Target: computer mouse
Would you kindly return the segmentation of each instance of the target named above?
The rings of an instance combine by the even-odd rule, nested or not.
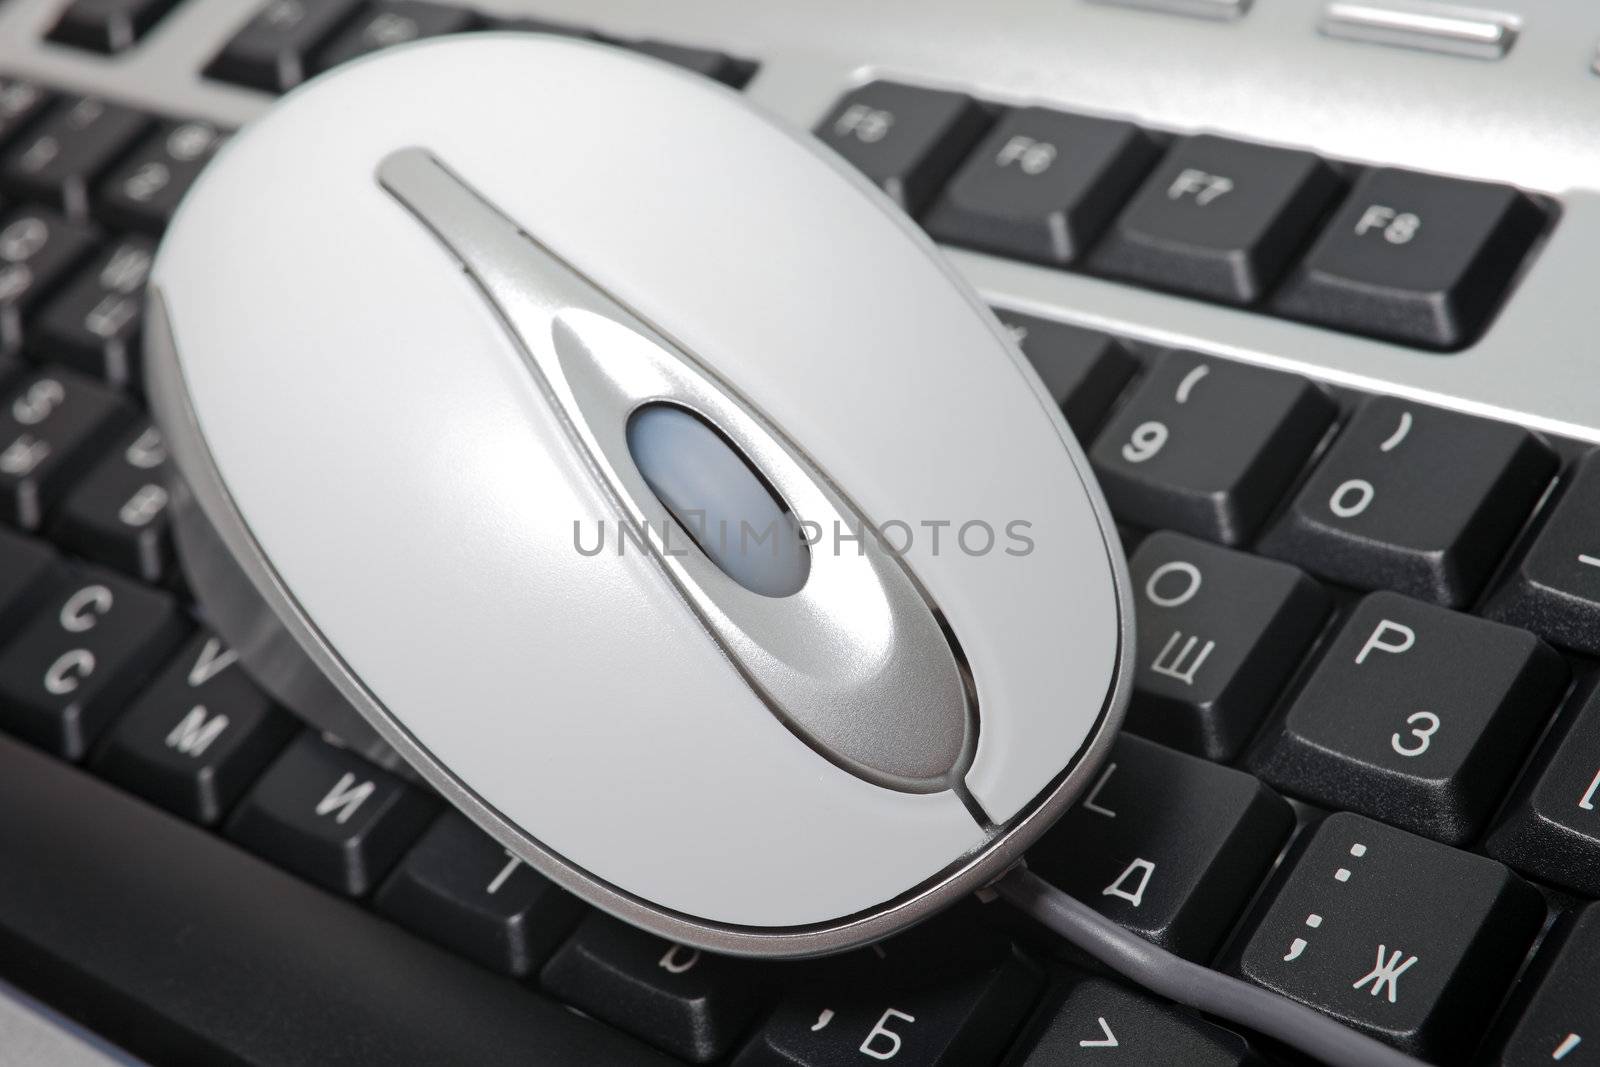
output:
[[[390,751],[510,852],[593,905],[681,944],[748,956],[817,956],[879,939],[994,881],[1092,780],[1124,713],[1132,644],[1126,570],[1110,515],[1065,421],[1003,327],[893,202],[813,139],[709,79],[598,43],[516,34],[487,34],[403,46],[344,66],[293,92],[230,140],[181,204],[152,267],[145,385],[175,464],[174,518],[184,568],[203,612],[267,689],[313,724],[371,752]]]

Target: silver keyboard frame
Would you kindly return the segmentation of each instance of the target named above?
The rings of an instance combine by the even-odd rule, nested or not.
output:
[[[1239,20],[1209,20],[1082,0],[581,0],[479,0],[478,10],[565,20],[622,37],[652,37],[725,50],[762,63],[747,94],[792,123],[810,128],[850,86],[878,76],[957,89],[1000,103],[1042,105],[1130,119],[1173,133],[1204,131],[1317,151],[1332,158],[1507,182],[1557,198],[1562,215],[1485,336],[1467,351],[1441,355],[955,248],[948,255],[989,301],[995,305],[1109,331],[1153,345],[1183,347],[1515,422],[1560,435],[1600,443],[1600,75],[1594,69],[1600,37],[1600,6],[1576,0],[1513,0],[1517,40],[1503,60],[1491,61],[1323,37],[1317,31],[1324,0],[1260,0]],[[129,53],[111,59],[42,41],[65,0],[0,0],[0,72],[116,99],[156,111],[239,125],[272,103],[269,95],[204,79],[201,70],[260,0],[186,0]]]

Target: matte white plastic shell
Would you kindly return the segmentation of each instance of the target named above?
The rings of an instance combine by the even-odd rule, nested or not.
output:
[[[152,278],[172,323],[174,368],[202,447],[175,447],[180,463],[210,462],[273,581],[346,672],[340,688],[369,696],[377,726],[488,829],[561,882],[614,911],[624,897],[671,916],[656,929],[749,928],[719,946],[758,952],[763,932],[836,925],[962,878],[1042,804],[1059,811],[1120,718],[1127,633],[1122,574],[1105,508],[1066,426],[994,319],[888,202],[807,138],[781,129],[728,90],[661,64],[582,42],[487,35],[398,49],[313,82],[234,138],[195,186],[161,248]],[[956,633],[976,679],[981,733],[967,785],[995,826],[980,827],[953,793],[903,794],[856,779],[804,746],[751,693],[653,564],[638,552],[580,556],[573,531],[615,521],[501,326],[452,260],[373,180],[378,160],[407,144],[426,147],[559,255],[718,373],[782,428],[878,522],[905,521],[917,535],[906,560]],[[955,532],[975,520],[1000,532],[995,551],[968,555]],[[1005,530],[1023,521],[1033,550],[1012,556]]]

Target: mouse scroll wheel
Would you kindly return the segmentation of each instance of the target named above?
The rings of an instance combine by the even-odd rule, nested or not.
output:
[[[804,586],[810,570],[810,553],[796,517],[743,456],[722,434],[695,413],[671,403],[650,403],[637,408],[629,418],[626,432],[629,451],[645,482],[697,546],[724,573],[750,591],[773,598],[792,595]]]

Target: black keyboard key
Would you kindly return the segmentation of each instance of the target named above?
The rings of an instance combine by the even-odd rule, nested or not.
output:
[[[1544,213],[1532,200],[1514,188],[1393,169],[1375,169],[1364,174],[1278,296],[1274,307],[1285,314],[1342,329],[1439,349],[1462,348],[1477,337],[1501,301],[1507,287],[1545,223]]]
[[[123,389],[139,382],[139,358],[145,289],[155,248],[148,238],[133,236],[118,240],[79,270],[74,279],[41,309],[26,341],[34,354],[45,361],[64,364]]]
[[[1545,919],[1539,894],[1498,863],[1393,829],[1350,813],[1336,813],[1321,823],[1243,951],[1239,968],[1245,977],[1409,1052],[1442,1063],[1463,1063]]]
[[[0,219],[0,351],[10,351],[21,345],[25,335],[24,322],[26,314],[68,276],[72,269],[94,250],[98,235],[94,229],[84,224],[67,220],[49,210],[30,208],[14,211]]]
[[[1589,1067],[1600,1062],[1600,998],[1594,995],[1595,976],[1600,973],[1600,904],[1591,904],[1581,910],[1555,946],[1554,934],[1540,953],[1555,953],[1497,1062],[1505,1067]]]
[[[166,227],[183,195],[211,158],[224,139],[222,132],[210,123],[192,120],[163,122],[134,148],[127,158],[115,167],[100,186],[100,214],[112,225],[158,234]]]
[[[1100,434],[1089,453],[1101,485],[1117,519],[1136,526],[1171,529],[1231,545],[1247,541],[1279,501],[1324,434],[1335,414],[1334,404],[1318,386],[1296,376],[1175,351],[1164,355]]]
[[[75,568],[15,638],[0,649],[0,728],[73,761],[83,757],[107,724],[125,705],[125,699],[181,639],[187,626],[172,597],[94,568]]]
[[[633,50],[681,67],[734,88],[743,88],[755,73],[756,64],[715,50],[687,46],[659,40],[642,40],[629,45]]]
[[[789,995],[735,1059],[733,1067],[843,1067],[883,1061],[901,1067],[950,1067],[994,1063],[1011,1043],[1037,997],[1043,979],[1038,968],[1003,938],[978,928],[963,926],[948,916],[936,921],[943,938],[936,941],[922,930],[823,964],[804,980],[794,981]]]
[[[13,634],[18,623],[30,615],[38,604],[56,588],[61,574],[60,563],[54,551],[43,542],[0,527],[0,637]]]
[[[66,496],[51,534],[62,545],[152,583],[163,582],[173,569],[174,554],[169,520],[165,446],[158,430],[143,419],[130,428]]]
[[[1070,114],[1043,108],[1028,108],[1008,112],[973,152],[923,221],[936,239],[1022,259],[1051,264],[1072,264],[1100,236],[1128,195],[1160,156],[1149,136],[1131,123]]]
[[[208,630],[197,634],[114,725],[93,761],[96,772],[193,821],[213,825],[219,822],[259,773],[297,731],[294,719],[280,710],[239,670],[236,653]]]
[[[1032,865],[1043,876],[1103,914],[1156,943],[1192,960],[1209,960],[1269,869],[1294,824],[1291,807],[1249,774],[1193,757],[1126,733],[1118,739],[1101,774],[1092,787],[1029,854]]]
[[[176,0],[72,0],[49,32],[48,38],[53,41],[112,55],[129,49],[174,6]]]
[[[12,78],[0,78],[0,147],[5,144],[18,134],[31,122],[45,111],[54,98],[52,94],[32,83]]]
[[[317,70],[326,70],[355,58],[403,43],[473,29],[481,25],[480,16],[468,9],[420,0],[388,0],[364,8],[352,22],[332,39],[316,56]]]
[[[133,415],[130,404],[102,385],[67,371],[44,369],[28,374],[6,395],[0,410],[0,516],[26,529],[38,529],[70,480],[99,454],[99,448]]]
[[[984,106],[962,93],[921,88],[887,81],[873,81],[845,95],[816,128],[814,133],[914,215],[919,213],[989,125],[990,117]]]
[[[590,913],[540,973],[543,986],[552,996],[689,1062],[706,1063],[724,1056],[753,1019],[760,1004],[760,972],[750,963],[705,953],[660,939],[599,913]]]
[[[1359,602],[1292,705],[1279,733],[1254,759],[1255,770],[1276,787],[1331,807],[1354,810],[1448,843],[1465,844],[1476,837],[1565,688],[1567,673],[1563,660],[1532,634],[1388,593],[1374,593]]]
[[[206,76],[273,92],[283,92],[298,85],[311,74],[311,54],[361,8],[360,0],[266,0],[205,69]]]
[[[1097,271],[1156,287],[1240,305],[1257,302],[1274,286],[1311,235],[1339,190],[1339,181],[1327,163],[1309,153],[1235,141],[1211,135],[1184,138],[1174,146],[1111,227],[1090,262]]]
[[[1136,609],[1138,664],[1126,727],[1134,732],[1213,760],[1232,760],[1242,750],[1326,620],[1331,605],[1326,592],[1296,568],[1163,531],[1142,540],[1130,562]]]
[[[1487,840],[1487,851],[1500,860],[1535,877],[1589,897],[1600,897],[1600,689],[1585,700],[1549,757],[1525,778],[1502,818]]]
[[[521,17],[500,17],[490,19],[489,28],[499,30],[539,33],[584,39],[603,40],[603,35],[589,28],[569,23],[537,18]]]
[[[1336,440],[1275,527],[1262,538],[1261,552],[1294,562],[1323,577],[1363,589],[1390,589],[1457,608],[1472,603],[1557,471],[1551,450],[1526,429],[1386,397],[1368,399]]]
[[[440,815],[386,881],[374,900],[378,909],[413,930],[488,967],[519,977],[542,965],[577,920],[582,910],[577,900],[509,854],[461,814],[450,809]]]
[[[226,825],[228,835],[263,857],[325,887],[352,896],[362,896],[378,884],[435,813],[432,802],[411,785],[308,732],[302,732],[271,765],[242,800]]]
[[[1488,615],[1534,631],[1555,644],[1590,654],[1600,654],[1600,451],[1586,454],[1567,476],[1559,498],[1533,542],[1487,605]]]
[[[146,1062],[172,1064],[251,1064],[260,1067],[369,1067],[373,1064],[469,1064],[473,1067],[525,1067],[529,1064],[602,1064],[608,1067],[667,1067],[669,1061],[638,1044],[322,891],[147,803],[0,736],[0,811],[26,814],[0,819],[0,975],[47,1003],[69,1007],[73,1018]]]
[[[92,186],[119,156],[149,127],[149,119],[139,112],[92,97],[77,96],[58,101],[28,132],[0,156],[0,184],[22,197],[45,200],[72,217],[81,218],[90,214]]]
[[[1095,331],[998,309],[995,314],[1008,329],[1065,416],[1074,433],[1086,441],[1102,421],[1137,369],[1137,362],[1116,338]]]
[[[1018,1044],[1025,1052],[1014,1060],[1016,1067],[1058,1067],[1063,1064],[1105,1065],[1109,1067],[1147,1067],[1154,1064],[1181,1064],[1185,1067],[1244,1067],[1258,1063],[1244,1039],[1148,995],[1101,977],[1075,977],[1050,992],[1029,1034]]]

